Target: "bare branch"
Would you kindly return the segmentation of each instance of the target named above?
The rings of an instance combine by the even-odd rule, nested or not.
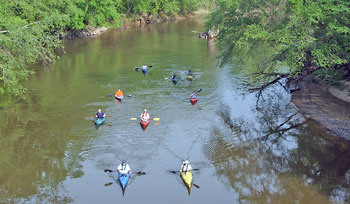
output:
[[[41,22],[42,21],[38,21],[31,23],[19,28],[14,31],[16,31],[26,28],[29,26],[36,24]],[[8,30],[3,30],[5,31],[0,31],[0,33],[10,33],[10,31]]]

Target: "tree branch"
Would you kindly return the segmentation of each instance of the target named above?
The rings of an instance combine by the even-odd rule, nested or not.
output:
[[[41,22],[42,21],[37,21],[32,23],[31,23],[21,27],[15,30],[16,31],[20,30],[21,29],[27,28],[27,27]],[[0,33],[10,33],[10,31],[8,30],[3,30],[5,31],[0,31]]]

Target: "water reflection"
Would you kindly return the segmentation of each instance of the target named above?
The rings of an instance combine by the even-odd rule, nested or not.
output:
[[[0,203],[17,203],[26,201],[36,203],[65,203],[73,201],[66,193],[63,185],[59,184],[68,176],[75,177],[79,177],[83,175],[78,162],[80,158],[73,152],[68,151],[65,147],[69,145],[67,137],[69,134],[67,129],[71,125],[67,122],[58,127],[51,122],[59,119],[59,115],[54,115],[47,114],[43,117],[40,110],[49,108],[43,105],[43,99],[38,95],[34,93],[29,93],[25,101],[15,104],[9,109],[0,126],[0,199]]]
[[[348,202],[350,197],[350,143],[331,135],[317,125],[301,116],[284,97],[282,92],[274,87],[264,95],[264,100],[259,103],[260,110],[252,108],[250,113],[257,118],[249,121],[247,118],[232,116],[232,107],[223,104],[219,112],[223,125],[216,126],[212,132],[213,137],[208,141],[206,147],[208,156],[220,177],[225,178],[220,180],[229,188],[233,188],[239,195],[238,202],[247,203],[325,203],[332,201]]]

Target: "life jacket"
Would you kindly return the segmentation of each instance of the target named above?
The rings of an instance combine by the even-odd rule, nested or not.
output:
[[[103,112],[99,113],[101,112],[97,112],[97,114],[96,114],[98,118],[103,118],[104,113]]]
[[[127,166],[127,164],[125,164],[124,168],[122,163],[121,165],[121,170],[125,170]]]
[[[123,92],[118,90],[116,93],[117,96],[122,96],[123,94]]]
[[[182,171],[187,172],[188,170],[188,165],[187,163],[186,167],[184,163],[182,166]]]

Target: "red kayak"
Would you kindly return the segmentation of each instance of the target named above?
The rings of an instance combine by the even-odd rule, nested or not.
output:
[[[190,101],[193,106],[197,101],[197,98],[190,98]]]
[[[148,126],[150,122],[150,120],[147,120],[147,122],[145,122],[142,120],[140,120],[140,124],[142,129],[145,130],[146,130],[146,129]]]

